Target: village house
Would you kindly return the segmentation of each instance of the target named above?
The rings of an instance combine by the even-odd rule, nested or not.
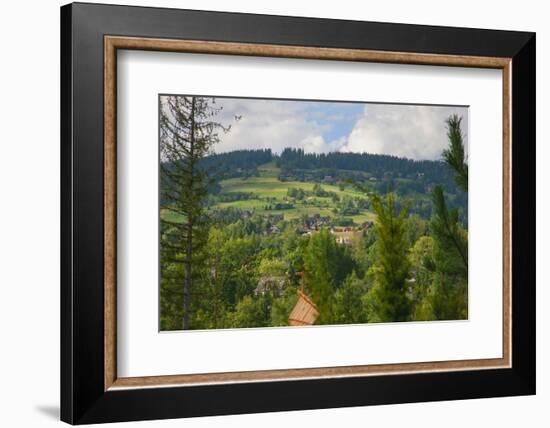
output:
[[[335,228],[331,229],[331,232],[335,237],[337,243],[343,245],[351,245],[355,241],[362,237],[362,232],[351,227],[344,228]]]
[[[264,276],[259,279],[257,286],[254,291],[254,295],[263,295],[267,293],[271,293],[275,297],[279,297],[284,289],[287,283],[286,277],[276,276]]]
[[[274,234],[280,233],[280,228],[278,226],[274,225],[272,227],[271,225],[270,232]]]
[[[327,216],[321,216],[318,212],[311,217],[305,217],[303,226],[307,231],[318,230],[322,227],[329,226],[331,219]]]
[[[267,218],[268,221],[272,224],[277,223],[284,220],[284,215],[282,214],[270,214]]]

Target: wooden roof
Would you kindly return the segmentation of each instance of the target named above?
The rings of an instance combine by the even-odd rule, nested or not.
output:
[[[293,326],[308,325],[313,325],[319,314],[318,308],[309,297],[304,294],[301,290],[298,290],[298,300],[295,306],[292,310],[289,316],[289,325]]]

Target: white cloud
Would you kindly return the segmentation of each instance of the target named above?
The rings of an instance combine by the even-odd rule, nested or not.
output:
[[[363,112],[356,120],[355,125],[349,134],[330,140],[326,137],[331,126],[337,122],[332,119],[319,123],[320,112],[312,112],[311,103],[279,100],[272,100],[216,98],[216,105],[224,107],[217,118],[226,125],[231,124],[231,131],[220,136],[220,142],[213,148],[218,153],[241,149],[252,149],[269,148],[278,153],[287,147],[301,148],[308,152],[325,152],[334,151],[365,152],[377,154],[386,154],[415,159],[440,159],[442,151],[448,146],[445,121],[451,114],[460,114],[463,118],[462,129],[466,135],[468,127],[468,111],[466,107],[415,106],[390,104],[366,104]],[[234,116],[242,116],[237,122]]]
[[[229,133],[221,135],[220,142],[215,148],[216,153],[240,149],[252,149],[269,148],[278,153],[287,147],[303,148],[307,152],[325,152],[337,150],[341,145],[337,145],[333,142],[325,140],[323,133],[326,128],[319,125],[306,114],[306,103],[286,101],[238,99],[218,99],[216,103],[224,108],[218,118],[225,124],[231,124],[231,129]],[[241,120],[235,121],[234,116],[242,116]]]
[[[364,115],[357,122],[346,142],[339,150],[353,152],[365,152],[379,154],[387,154],[415,159],[440,159],[442,151],[448,146],[445,121],[450,115],[456,113],[463,117],[462,128],[465,135],[468,128],[467,108],[461,107],[413,106],[403,105],[379,104],[370,104],[365,107]]]

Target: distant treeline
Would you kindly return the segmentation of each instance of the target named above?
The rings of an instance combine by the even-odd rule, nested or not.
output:
[[[433,181],[446,184],[452,182],[452,175],[441,161],[421,160],[415,160],[393,156],[376,154],[336,152],[326,153],[306,153],[303,149],[285,148],[280,155],[273,154],[270,149],[250,150],[238,150],[230,152],[209,155],[201,161],[201,165],[210,171],[223,174],[253,170],[259,166],[274,160],[276,165],[284,171],[299,170],[313,170],[317,169],[332,170],[342,170],[366,172],[375,177],[382,177],[389,174],[396,176],[408,176],[419,175],[425,177],[426,181]]]
[[[388,174],[405,177],[409,176],[420,175],[430,182],[436,182],[444,185],[453,183],[453,178],[451,173],[441,161],[415,160],[388,155],[361,153],[338,152],[322,153],[307,153],[302,149],[286,148],[277,159],[277,165],[284,170],[303,169],[332,169],[367,172],[373,176],[381,178]]]
[[[239,175],[244,171],[249,171],[254,170],[259,166],[273,160],[273,155],[271,149],[263,149],[259,150],[237,150],[229,152],[217,154],[212,154],[201,160],[201,166],[209,171],[219,175],[221,174],[228,178],[228,176]]]
[[[441,161],[421,160],[415,160],[386,155],[363,153],[332,152],[328,153],[307,153],[302,149],[287,148],[279,155],[273,154],[271,149],[247,150],[241,150],[209,155],[200,161],[202,168],[217,173],[228,173],[238,171],[248,171],[268,162],[275,161],[276,165],[284,171],[288,170],[329,169],[367,172],[373,176],[382,177],[386,174],[391,174],[404,176],[419,175],[425,176],[427,180],[441,182],[441,179],[452,181],[452,175]]]

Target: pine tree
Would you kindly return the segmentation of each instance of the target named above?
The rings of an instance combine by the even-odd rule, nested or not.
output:
[[[368,321],[367,314],[363,305],[362,297],[366,292],[366,286],[363,280],[357,277],[356,273],[352,272],[344,281],[341,287],[336,292],[334,298],[334,322],[339,324],[364,323]]]
[[[467,235],[464,229],[460,226],[458,210],[454,209],[448,210],[442,187],[436,186],[433,191],[433,201],[435,214],[431,221],[430,228],[432,235],[435,240],[437,250],[445,253],[445,257],[439,262],[440,266],[444,271],[459,274],[466,277],[468,270],[468,248]]]
[[[451,169],[455,171],[455,182],[463,191],[468,192],[468,166],[465,152],[461,127],[462,118],[455,114],[450,116],[446,121],[447,127],[447,135],[449,142],[449,148],[443,151],[443,160]]]
[[[337,244],[335,238],[328,229],[322,229],[318,232],[313,234],[309,240],[305,249],[303,258],[304,266],[304,282],[306,287],[306,291],[317,306],[319,310],[319,317],[316,322],[318,324],[330,324],[334,322],[334,313],[333,309],[334,299],[334,293],[343,282],[346,277],[354,270],[355,265],[347,246]]]
[[[334,260],[333,256],[336,251],[336,244],[334,239],[326,229],[323,229],[319,232],[314,234],[310,239],[304,257],[304,281],[307,287],[306,292],[310,293],[312,298],[319,310],[318,324],[328,324],[332,323],[333,313],[332,307],[333,303],[334,272],[333,264]]]
[[[412,297],[415,308],[413,320],[430,320],[434,318],[430,307],[426,303],[426,297],[430,291],[434,277],[435,264],[433,259],[434,249],[434,239],[430,236],[421,236],[414,244],[411,248],[409,254],[409,258],[411,265],[411,279],[414,279],[412,290]]]
[[[441,187],[436,187],[433,192],[433,200],[435,213],[430,225],[430,230],[434,240],[433,260],[435,265],[435,269],[432,287],[427,297],[432,313],[432,317],[439,320],[462,319],[467,318],[468,247],[467,232],[460,226],[457,209],[448,210]]]
[[[424,312],[432,312],[427,316],[435,319],[463,319],[468,317],[468,237],[467,232],[460,223],[458,210],[448,208],[442,187],[437,185],[432,192],[434,212],[430,225],[431,234],[434,240],[433,260],[435,265],[433,283],[423,304]],[[464,191],[468,192],[468,165],[466,159],[461,124],[462,118],[452,114],[447,120],[447,134],[449,141],[449,147],[443,153],[443,161],[454,171],[456,184]]]
[[[205,202],[207,197],[209,181],[207,171],[200,167],[199,163],[219,140],[219,132],[229,130],[213,120],[220,109],[215,107],[215,99],[191,96],[167,96],[161,98],[160,113],[160,161],[161,199],[165,204],[160,208],[169,213],[169,216],[161,216],[161,270],[162,282],[167,292],[162,294],[168,298],[181,295],[178,290],[181,286],[183,300],[181,308],[178,312],[183,314],[182,329],[189,329],[193,283],[199,274],[204,261],[201,251],[208,239],[208,222],[205,212]],[[165,307],[174,305],[165,302]]]
[[[379,196],[371,195],[372,205],[377,217],[375,227],[376,239],[376,260],[373,268],[374,278],[374,285],[368,293],[369,321],[386,322],[406,321],[411,319],[412,303],[407,288],[407,280],[409,276],[408,241],[406,225],[408,207],[404,206],[396,213],[394,197],[393,193],[387,193],[385,205]]]

